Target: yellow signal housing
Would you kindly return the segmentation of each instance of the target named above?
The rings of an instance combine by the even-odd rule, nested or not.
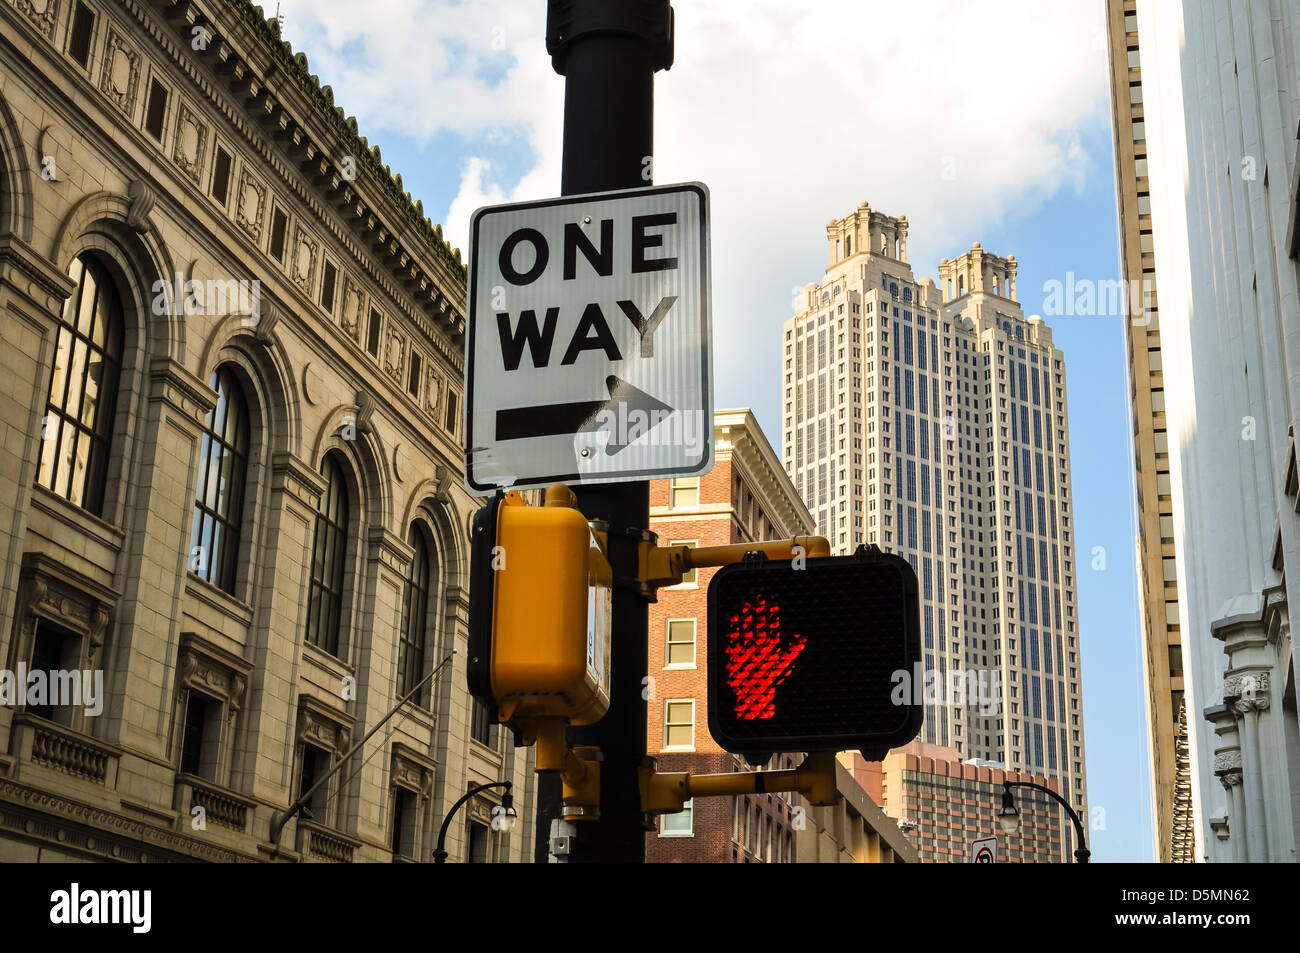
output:
[[[547,489],[544,506],[528,506],[518,492],[507,493],[497,514],[490,678],[500,720],[522,726],[544,719],[561,719],[577,726],[598,721],[609,708],[612,575],[601,534],[593,533],[570,488],[556,483]]]

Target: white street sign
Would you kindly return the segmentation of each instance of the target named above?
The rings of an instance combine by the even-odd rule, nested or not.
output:
[[[996,836],[986,837],[972,841],[971,858],[972,863],[996,863],[997,843]]]
[[[712,465],[712,387],[708,191],[700,182],[480,208],[472,215],[466,374],[466,480],[471,493],[487,494],[501,487],[543,486],[553,482],[597,483],[678,477],[706,473]]]

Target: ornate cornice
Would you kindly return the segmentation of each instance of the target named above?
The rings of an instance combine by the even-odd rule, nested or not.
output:
[[[166,356],[152,358],[150,365],[151,400],[162,400],[182,415],[200,425],[216,403],[216,394],[208,385],[178,362]]]
[[[0,830],[7,829],[26,837],[37,837],[60,849],[94,854],[106,861],[126,861],[171,860],[176,858],[151,853],[150,847],[162,854],[177,854],[206,861],[230,863],[254,861],[252,857],[154,826],[56,794],[40,790],[12,780],[0,778],[0,803],[12,806],[12,810],[0,810]]]
[[[273,454],[271,462],[273,478],[272,483],[274,491],[283,492],[296,499],[310,509],[315,509],[326,486],[324,478],[302,459],[287,451],[281,451]]]
[[[60,313],[64,301],[75,289],[75,283],[65,274],[57,269],[42,255],[15,234],[0,237],[0,283],[6,284],[19,291],[46,313],[56,316]]]
[[[367,536],[371,558],[378,559],[381,563],[401,576],[405,573],[414,554],[413,548],[400,536],[381,526],[372,526],[369,530]]]
[[[379,150],[357,134],[355,120],[333,105],[332,91],[307,70],[306,57],[279,40],[277,21],[263,19],[260,7],[238,0],[227,9],[249,27],[223,36],[216,19],[191,2],[163,2],[162,15],[177,22],[186,42],[183,50],[150,14],[149,5],[123,0],[125,8],[215,110],[224,117],[258,155],[260,168],[271,169],[336,242],[353,256],[354,264],[387,293],[392,303],[423,334],[426,343],[457,371],[463,367],[458,340],[464,334],[464,318],[457,307],[464,297],[466,270],[458,254],[442,238],[442,230],[424,216],[422,204],[403,191],[400,177],[381,164]],[[189,45],[190,29],[201,24],[206,30],[205,62],[219,75],[216,85],[197,67]],[[395,211],[401,220],[403,236],[395,235],[377,216],[376,208]],[[231,44],[248,40],[257,45],[249,52],[261,65],[242,59]],[[402,247],[407,244],[430,253],[431,270]],[[306,123],[298,122],[282,100],[287,98]],[[287,163],[272,143],[278,143],[291,161]],[[338,167],[343,159],[349,160],[351,172]],[[417,310],[407,299],[407,294],[424,310]],[[434,325],[445,321],[446,330]]]

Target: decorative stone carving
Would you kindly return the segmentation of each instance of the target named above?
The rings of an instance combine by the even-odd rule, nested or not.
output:
[[[246,171],[241,174],[236,218],[239,225],[256,241],[260,238],[266,195],[266,187]]]
[[[430,366],[426,372],[426,382],[424,404],[424,410],[431,416],[436,418],[438,410],[442,387],[441,377]]]
[[[103,68],[100,85],[101,91],[128,117],[132,116],[140,71],[140,54],[130,47],[111,26],[108,31]]]
[[[254,338],[261,346],[269,348],[274,342],[274,330],[281,319],[281,309],[268,303],[263,303],[261,307],[261,313],[254,332]]]
[[[48,38],[52,40],[54,28],[58,12],[58,5],[57,0],[15,0],[18,10],[26,14],[33,24]]]
[[[1223,694],[1225,701],[1233,700],[1244,697],[1249,698],[1268,695],[1270,685],[1270,677],[1269,672],[1262,670],[1237,673],[1225,676]]]
[[[95,669],[100,667],[105,637],[112,608],[120,594],[39,553],[32,553],[23,557],[15,619],[19,620],[14,637],[10,641],[8,669],[16,669],[18,662],[29,660],[38,619],[44,619],[83,637],[82,655],[76,667]]]
[[[397,331],[390,328],[387,335],[387,344],[384,354],[384,364],[386,372],[394,379],[400,381],[403,367],[406,342],[404,336]]]
[[[1220,775],[1234,770],[1240,772],[1242,768],[1242,757],[1239,749],[1216,753],[1214,761],[1214,774]]]
[[[302,373],[302,383],[304,396],[309,404],[315,406],[320,403],[325,389],[325,381],[322,373],[315,363],[309,361],[304,365]]]
[[[183,101],[179,106],[173,160],[196,185],[200,184],[206,150],[207,128]]]
[[[150,228],[148,217],[157,199],[156,192],[143,180],[137,179],[131,181],[128,187],[128,194],[129,204],[127,216],[127,223],[136,233],[145,234]]]
[[[292,276],[294,281],[301,289],[310,294],[312,290],[312,283],[318,252],[318,244],[314,238],[299,225],[296,231],[291,262]]]
[[[436,501],[443,503],[450,503],[450,488],[454,475],[453,471],[445,465],[438,465],[435,470],[435,477],[436,483],[433,496]]]
[[[372,430],[372,418],[377,405],[374,399],[368,391],[359,391],[356,396],[358,410],[355,419],[355,425],[358,432],[364,434],[370,434]]]
[[[345,280],[342,306],[340,310],[340,323],[345,333],[356,341],[360,341],[360,334],[361,320],[364,310],[365,297],[362,290],[349,278]]]

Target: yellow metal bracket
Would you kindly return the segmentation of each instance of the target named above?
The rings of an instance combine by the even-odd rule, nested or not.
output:
[[[695,797],[736,796],[760,793],[797,792],[804,795],[815,807],[835,804],[840,797],[836,783],[835,752],[812,752],[796,769],[759,772],[736,772],[724,774],[694,775],[687,773],[656,773],[653,759],[640,769],[639,778],[642,812],[653,815],[681,812],[687,801]]]
[[[559,774],[562,781],[563,816],[572,820],[598,819],[600,815],[600,760],[602,756],[598,748],[581,746],[575,748],[568,745],[565,735],[565,721],[559,718],[534,719],[526,726],[525,735],[536,740],[537,752],[535,770],[539,772],[554,772]]]
[[[644,588],[652,591],[660,587],[680,584],[685,573],[693,569],[724,566],[739,562],[750,552],[758,552],[775,559],[829,556],[831,551],[829,541],[823,537],[796,537],[790,539],[744,543],[709,547],[672,546],[660,547],[649,541],[639,542],[639,569],[638,580]]]

